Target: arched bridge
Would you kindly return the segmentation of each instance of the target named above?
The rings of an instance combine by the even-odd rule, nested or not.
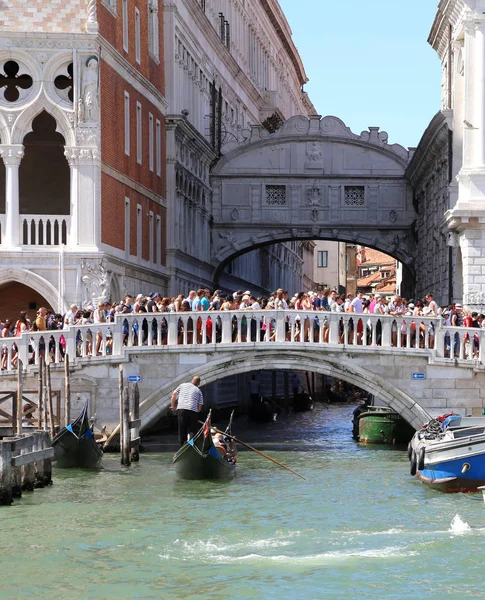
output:
[[[92,411],[97,413],[98,423],[112,428],[118,423],[118,371],[121,363],[125,374],[140,380],[142,428],[154,423],[167,410],[171,391],[180,382],[189,380],[194,374],[200,375],[204,385],[232,375],[258,370],[310,371],[336,377],[359,386],[381,398],[417,427],[430,416],[450,411],[481,414],[485,396],[484,358],[485,330],[445,327],[439,318],[389,316],[280,310],[195,312],[117,315],[114,323],[76,326],[61,331],[29,332],[19,338],[4,338],[0,392],[15,389],[18,357],[26,367],[24,387],[35,391],[40,355],[45,351],[51,366],[52,388],[63,395],[64,355],[68,353],[72,367],[71,390],[74,399],[90,398]]]

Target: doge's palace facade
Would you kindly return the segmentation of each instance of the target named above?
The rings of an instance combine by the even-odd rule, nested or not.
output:
[[[164,0],[165,71],[168,108],[167,119],[167,265],[172,292],[187,291],[202,284],[211,286],[214,266],[210,261],[211,235],[211,194],[210,169],[216,160],[242,139],[243,131],[251,125],[262,123],[271,132],[284,121],[297,114],[309,115],[316,113],[302,86],[307,80],[301,60],[293,43],[289,27],[277,0]],[[293,291],[301,287],[303,254],[299,243],[290,243],[283,249],[274,246],[252,251],[236,259],[220,280],[221,286],[231,289],[271,289],[284,285]]]
[[[167,106],[164,95],[163,60],[163,5],[161,0],[49,0],[5,0],[0,7],[0,271],[1,297],[14,296],[15,317],[20,308],[34,310],[42,302],[63,313],[70,303],[103,300],[119,300],[124,292],[166,290],[168,279],[165,266],[165,114]],[[1,317],[12,316],[2,304]]]

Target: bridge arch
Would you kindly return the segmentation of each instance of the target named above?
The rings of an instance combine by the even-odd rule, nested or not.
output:
[[[147,427],[154,424],[169,406],[171,393],[176,386],[191,379],[195,375],[201,376],[202,386],[230,376],[258,370],[295,370],[312,372],[337,378],[357,386],[379,397],[406,419],[416,430],[431,417],[408,393],[369,369],[365,369],[357,365],[351,356],[339,354],[334,357],[327,355],[318,358],[304,351],[281,352],[275,348],[264,352],[247,350],[236,356],[232,353],[219,360],[215,359],[186,371],[176,379],[165,385],[145,399],[141,404],[142,426]]]
[[[52,308],[61,312],[65,312],[68,307],[64,304],[59,307],[59,291],[49,282],[41,276],[28,269],[14,268],[5,268],[0,270],[0,287],[15,282],[32,289],[43,297]]]
[[[379,127],[371,127],[359,135],[355,134],[337,117],[309,117],[297,116],[291,118],[271,135],[260,126],[253,126],[244,139],[216,163],[211,172],[213,192],[212,253],[215,281],[229,261],[242,254],[265,245],[298,239],[320,239],[348,242],[375,248],[398,259],[412,271],[415,253],[413,190],[405,175],[406,168],[413,154],[398,144],[389,144],[387,133],[379,131]]]

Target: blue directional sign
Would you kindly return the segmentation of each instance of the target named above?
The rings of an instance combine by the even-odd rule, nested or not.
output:
[[[141,382],[141,376],[139,375],[130,375],[129,377],[128,375],[128,380],[130,383],[135,382]]]
[[[412,376],[413,379],[425,379],[425,374],[423,373],[413,373]]]

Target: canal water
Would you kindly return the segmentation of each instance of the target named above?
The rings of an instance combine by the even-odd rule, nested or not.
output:
[[[0,562],[2,574],[0,598],[70,599],[74,598],[119,599],[319,599],[326,598],[393,599],[484,598],[483,573],[485,534],[485,507],[480,495],[447,495],[428,489],[410,475],[406,450],[358,445],[351,437],[351,417],[353,406],[317,405],[312,413],[292,414],[268,425],[251,426],[241,420],[234,423],[234,432],[306,477],[306,482],[251,452],[240,452],[237,477],[230,483],[178,481],[171,464],[172,451],[144,454],[139,464],[122,469],[117,458],[104,456],[104,469],[97,473],[54,469],[54,486],[25,495],[11,507],[0,508]]]

